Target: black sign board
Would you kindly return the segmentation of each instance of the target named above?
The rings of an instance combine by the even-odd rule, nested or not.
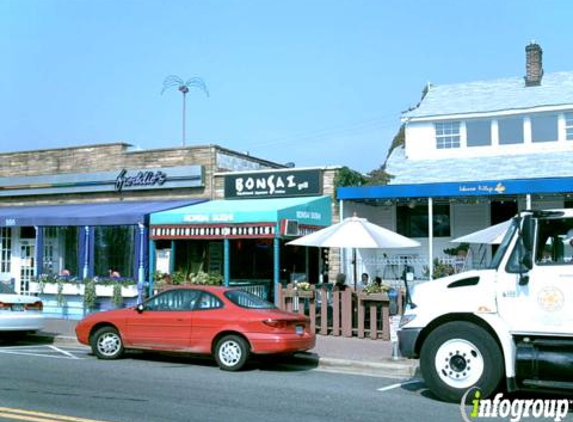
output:
[[[271,171],[225,175],[225,199],[238,199],[273,198],[307,196],[317,196],[322,194],[322,182],[320,170],[294,170],[290,171]]]

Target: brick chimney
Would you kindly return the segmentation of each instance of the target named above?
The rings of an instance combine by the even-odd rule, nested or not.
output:
[[[542,58],[542,50],[540,46],[533,41],[525,47],[526,55],[526,67],[525,86],[528,87],[533,86],[537,86],[541,85],[542,75],[543,77]]]

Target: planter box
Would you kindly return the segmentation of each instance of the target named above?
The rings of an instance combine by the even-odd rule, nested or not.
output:
[[[389,301],[389,299],[387,293],[374,293],[368,294],[364,293],[360,293],[359,292],[358,297],[361,301]]]
[[[84,296],[85,287],[83,283],[63,283],[63,289],[62,294],[68,296]],[[113,285],[96,285],[96,296],[101,297],[113,297]],[[135,297],[138,296],[137,285],[131,285],[126,287],[122,287],[122,296],[125,298]],[[43,294],[56,295],[58,287],[57,283],[44,283]],[[39,293],[39,287],[37,282],[30,282],[30,291],[33,293]]]
[[[313,298],[314,296],[314,291],[296,291],[296,295],[300,298]]]

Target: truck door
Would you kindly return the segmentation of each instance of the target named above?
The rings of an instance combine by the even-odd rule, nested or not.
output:
[[[524,253],[519,241],[515,242],[509,258],[498,274],[497,295],[499,311],[514,333],[572,335],[573,328],[573,218],[544,218],[537,221],[537,232],[532,269],[528,272],[521,267],[527,282],[520,285],[519,262]]]

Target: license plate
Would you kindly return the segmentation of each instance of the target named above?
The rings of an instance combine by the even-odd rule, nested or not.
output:
[[[24,305],[22,304],[12,304],[12,311],[24,311]]]
[[[302,335],[304,331],[304,327],[299,325],[297,325],[295,329],[296,330],[296,334],[298,335]]]

